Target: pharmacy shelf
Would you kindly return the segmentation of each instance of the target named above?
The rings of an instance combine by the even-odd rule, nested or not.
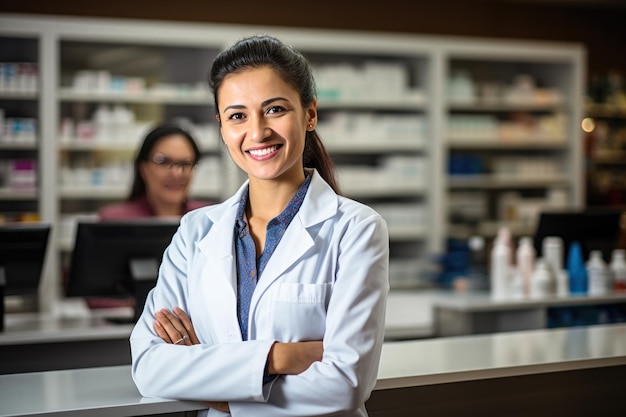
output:
[[[448,139],[447,144],[449,149],[454,150],[506,150],[510,151],[523,150],[535,150],[539,151],[556,150],[564,150],[568,147],[565,138],[556,138],[536,139],[530,138],[526,140],[503,141],[490,139],[480,139],[471,141],[464,139]]]
[[[552,186],[567,186],[570,180],[564,176],[549,177],[543,176],[535,178],[526,178],[483,175],[477,175],[459,176],[455,175],[449,177],[449,187],[452,189],[461,189],[468,188],[489,190],[490,189],[501,189],[505,190],[527,188],[544,188]]]
[[[456,190],[475,189],[502,194],[512,188],[523,191],[554,187],[568,189],[570,207],[578,207],[583,196],[580,121],[583,94],[584,48],[577,44],[438,37],[413,35],[218,24],[188,24],[158,21],[0,15],[0,39],[29,38],[41,46],[36,58],[40,66],[39,93],[23,98],[37,102],[40,131],[35,149],[39,158],[42,182],[37,199],[43,220],[56,223],[83,198],[92,206],[107,199],[123,200],[127,189],[111,188],[93,190],[63,186],[59,181],[64,163],[87,153],[101,154],[132,151],[131,145],[106,141],[90,144],[66,139],[63,119],[75,112],[87,120],[97,107],[115,105],[134,110],[138,122],[152,121],[164,117],[188,117],[201,126],[215,127],[213,101],[209,94],[192,88],[205,79],[209,63],[218,51],[247,35],[271,33],[304,52],[316,69],[325,65],[350,66],[358,72],[374,62],[375,72],[390,65],[406,76],[408,89],[394,90],[374,84],[369,80],[356,89],[354,76],[339,84],[339,90],[320,90],[318,103],[319,131],[338,168],[348,168],[374,175],[375,181],[344,183],[339,179],[344,194],[373,205],[380,203],[419,211],[418,224],[399,228],[390,221],[390,238],[402,248],[401,259],[426,260],[443,251],[448,233],[448,194]],[[500,81],[525,71],[546,77],[546,85],[559,88],[563,94],[560,101],[549,97],[535,102],[453,101],[448,95],[448,77],[458,66],[472,68],[478,65],[483,75],[496,68],[493,81]],[[498,154],[551,155],[560,158],[567,172],[548,181],[475,177],[471,182],[446,176],[447,158],[452,151]],[[545,141],[529,137],[521,143],[496,143],[497,137],[457,137],[451,133],[450,116],[458,114],[488,114],[501,118],[515,112],[526,112],[539,116],[564,113],[567,125],[565,137],[545,136]],[[140,77],[146,82],[141,94],[123,94],[97,89],[82,92],[72,80],[82,70],[105,70],[123,77]],[[206,151],[224,163],[219,165],[218,185],[205,191],[217,201],[230,195],[241,183],[242,175],[231,161],[220,141],[216,140]],[[324,129],[337,113],[372,116],[374,129],[354,132],[349,126],[338,133]],[[420,132],[399,135],[392,129],[379,131],[379,115],[419,120]],[[398,180],[394,172],[378,169],[387,161],[393,169],[395,160],[405,156],[421,166]],[[50,300],[60,297],[60,267],[54,267],[45,296]],[[186,85],[198,92],[168,95],[150,88],[159,85],[178,88]],[[133,67],[123,67],[115,57],[126,57]],[[12,98],[23,102],[22,97],[0,93],[0,100]],[[326,88],[328,84],[315,73],[318,88]],[[398,76],[377,78],[385,83],[397,82]],[[58,252],[57,241],[53,239],[53,251]]]
[[[59,90],[59,99],[63,101],[91,102],[102,103],[150,103],[180,105],[190,105],[213,106],[213,97],[206,93],[191,93],[188,95],[167,95],[147,92],[143,93],[105,92],[83,92],[66,89]]]
[[[21,200],[38,200],[38,194],[37,190],[23,190],[11,188],[0,188],[0,200],[8,201]]]
[[[557,48],[550,44],[535,49],[529,44],[507,45],[503,44],[450,46],[446,55],[443,75],[446,79],[443,104],[443,123],[445,127],[444,155],[449,157],[449,168],[445,183],[447,199],[454,200],[456,205],[449,213],[447,226],[452,233],[475,234],[490,238],[494,237],[490,225],[507,226],[515,233],[525,233],[532,228],[533,222],[528,219],[529,214],[548,209],[582,208],[584,201],[582,178],[582,134],[580,127],[584,86],[584,52]],[[503,210],[513,196],[517,204],[510,210]],[[461,202],[471,200],[477,204],[468,205],[466,210]],[[464,223],[462,218],[473,219]]]
[[[457,102],[451,101],[446,104],[449,111],[462,112],[484,112],[495,113],[524,112],[563,112],[568,110],[567,106],[563,103],[547,103],[525,102],[520,102],[514,103],[504,102],[484,103],[477,100],[470,102]]]
[[[0,137],[0,151],[37,151],[37,141],[27,142],[28,141],[12,142],[4,141]]]
[[[348,99],[339,100],[321,99],[318,104],[319,109],[330,110],[345,109],[360,110],[395,111],[402,112],[423,111],[429,109],[423,98],[419,97],[415,98],[410,98],[398,99],[356,99],[352,100]]]
[[[24,92],[14,91],[16,92],[8,91],[0,91],[0,100],[36,100],[39,98],[39,94],[36,92]]]
[[[362,141],[356,140],[354,141],[348,140],[340,142],[325,140],[325,146],[328,151],[335,154],[383,154],[408,153],[414,153],[426,151],[426,145],[418,141],[410,142],[403,140],[391,140],[382,142]]]

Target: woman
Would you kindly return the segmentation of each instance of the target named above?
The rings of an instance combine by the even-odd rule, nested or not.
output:
[[[100,220],[125,220],[149,217],[165,217],[180,218],[183,214],[210,203],[187,199],[194,168],[197,164],[201,155],[198,147],[192,136],[185,130],[173,125],[162,125],[154,128],[146,136],[134,162],[134,179],[131,192],[126,202],[103,207],[99,212]]]
[[[365,403],[375,385],[384,332],[386,294],[388,290],[388,232],[384,220],[371,208],[338,195],[331,161],[315,131],[317,120],[315,89],[310,66],[301,54],[272,37],[253,37],[242,40],[220,54],[212,65],[210,78],[221,135],[233,160],[249,177],[237,193],[223,203],[203,208],[184,216],[162,263],[159,279],[131,336],[132,375],[142,395],[206,401],[210,408],[201,415],[273,416],[367,415]]]

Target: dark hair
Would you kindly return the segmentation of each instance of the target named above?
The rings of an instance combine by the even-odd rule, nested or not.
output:
[[[138,151],[134,161],[134,178],[130,194],[128,200],[130,201],[146,195],[146,185],[141,173],[140,167],[142,162],[148,161],[150,154],[157,143],[164,138],[175,135],[179,135],[183,137],[188,141],[192,148],[194,153],[194,162],[199,162],[201,155],[199,148],[191,134],[182,128],[178,126],[170,124],[163,124],[155,127],[150,131],[146,135],[141,146]]]
[[[227,75],[248,69],[269,66],[287,83],[300,93],[301,105],[305,108],[311,104],[316,96],[315,83],[311,66],[307,59],[299,52],[290,46],[271,36],[253,36],[241,40],[219,54],[213,62],[209,76],[209,85],[214,95],[216,113],[219,114],[217,93]],[[316,168],[324,180],[339,194],[339,188],[335,176],[334,164],[317,133],[313,131],[307,131],[303,156],[303,163],[305,167]]]

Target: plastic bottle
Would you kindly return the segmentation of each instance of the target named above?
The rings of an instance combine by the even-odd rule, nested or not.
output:
[[[587,293],[588,279],[582,252],[582,249],[579,242],[572,242],[569,249],[567,261],[567,272],[569,276],[569,286],[570,294],[578,295]]]
[[[610,265],[610,269],[613,276],[614,285],[614,289],[618,291],[626,291],[626,250],[622,249],[615,249],[612,253],[611,261]]]
[[[505,228],[501,228],[494,242],[490,258],[490,275],[491,295],[495,298],[506,298],[509,293],[510,280],[512,271],[511,264],[512,253],[510,243],[510,232]]]
[[[590,251],[590,257],[586,265],[588,280],[588,291],[589,295],[606,295],[611,291],[613,286],[609,268],[603,259],[601,251],[597,250]]]
[[[532,237],[525,236],[525,237],[520,238],[516,253],[516,257],[517,273],[519,274],[519,278],[522,280],[521,285],[522,295],[528,295],[530,292],[530,284],[535,267],[536,253],[533,243]],[[519,286],[515,287],[519,290]]]
[[[470,258],[469,277],[474,288],[483,289],[488,288],[487,257],[484,238],[481,236],[471,236],[468,241],[468,245],[470,252]]]
[[[531,279],[530,296],[534,298],[540,297],[544,297],[556,294],[556,283],[555,278],[549,265],[543,258],[538,258],[536,261],[536,267]]]
[[[544,238],[542,242],[542,257],[549,266],[553,270],[554,274],[563,269],[563,242],[561,238],[556,236],[549,236]]]

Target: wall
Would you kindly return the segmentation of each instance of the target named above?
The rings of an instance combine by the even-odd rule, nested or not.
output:
[[[478,0],[440,0],[432,2],[397,0],[354,0],[303,2],[276,0],[269,2],[245,0],[235,1],[189,1],[137,0],[121,2],[110,1],[102,2],[32,0],[28,1],[7,1],[0,3],[0,12],[156,19],[304,27],[404,32],[426,34],[567,41],[583,43],[587,47],[588,55],[589,75],[606,73],[610,68],[626,74],[626,56],[623,52],[626,38],[626,2],[622,0],[556,2],[552,1]]]

